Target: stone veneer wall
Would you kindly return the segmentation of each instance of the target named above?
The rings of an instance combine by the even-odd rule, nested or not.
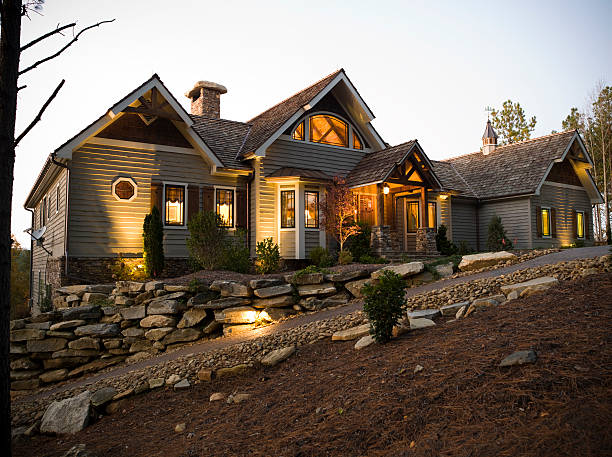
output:
[[[372,226],[371,231],[371,244],[373,252],[380,257],[385,257],[391,255],[393,252],[392,238],[391,231],[391,226]]]
[[[431,228],[418,228],[416,234],[416,252],[431,255],[439,255],[436,246],[436,241],[435,239],[436,233],[435,229]]]

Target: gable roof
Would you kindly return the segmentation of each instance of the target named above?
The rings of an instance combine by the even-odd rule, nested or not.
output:
[[[222,161],[225,167],[233,169],[252,169],[249,165],[240,161],[238,157],[244,144],[246,137],[251,129],[251,125],[240,122],[222,119],[215,119],[197,115],[190,115],[194,122],[193,127],[195,131],[209,146],[213,151]]]
[[[462,196],[475,198],[476,196],[469,185],[457,171],[451,163],[447,162],[431,160],[435,172],[442,184],[442,190],[449,191],[458,191]]]

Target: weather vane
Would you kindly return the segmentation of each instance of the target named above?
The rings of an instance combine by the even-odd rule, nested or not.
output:
[[[486,105],[485,110],[487,113],[487,118],[489,121],[489,117],[490,113],[494,111],[494,108],[490,107],[491,106],[487,106]]]

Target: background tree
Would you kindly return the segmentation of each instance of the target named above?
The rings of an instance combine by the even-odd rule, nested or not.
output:
[[[30,264],[30,250],[22,248],[13,235],[11,235],[12,242],[11,253],[11,286],[10,290],[11,304],[11,319],[23,318],[27,315],[29,294]]]
[[[342,177],[335,177],[332,184],[327,187],[325,196],[322,200],[321,205],[322,218],[321,223],[326,232],[333,236],[340,245],[340,252],[343,252],[344,244],[348,238],[359,233],[361,229],[355,220],[355,216],[357,209],[357,205],[355,196]]]
[[[500,144],[509,144],[526,140],[530,138],[531,133],[534,129],[536,124],[536,118],[534,115],[528,122],[527,120],[524,111],[518,102],[514,103],[510,100],[503,102],[503,107],[500,111],[496,110],[491,112],[491,122],[500,140]]]
[[[22,133],[15,137],[15,128],[17,92],[27,87],[18,85],[18,77],[57,57],[77,41],[81,34],[105,21],[83,29],[58,51],[19,70],[21,53],[52,36],[75,26],[74,23],[59,27],[21,46],[21,19],[33,11],[41,9],[43,0],[1,0],[0,7],[0,188],[0,447],[4,456],[11,457],[10,383],[9,368],[9,344],[11,253],[11,207],[13,187],[15,148],[40,120],[44,112],[65,83],[63,79],[42,106],[39,112]]]

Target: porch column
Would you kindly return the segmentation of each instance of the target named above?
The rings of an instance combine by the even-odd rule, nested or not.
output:
[[[421,254],[430,255],[438,255],[435,238],[435,229],[429,228],[428,217],[428,193],[426,187],[421,188],[420,203],[420,222],[418,230],[417,228],[416,241],[416,251]]]
[[[377,184],[377,216],[376,225],[381,226],[385,225],[384,222],[384,197],[385,197],[383,189],[383,184]]]

